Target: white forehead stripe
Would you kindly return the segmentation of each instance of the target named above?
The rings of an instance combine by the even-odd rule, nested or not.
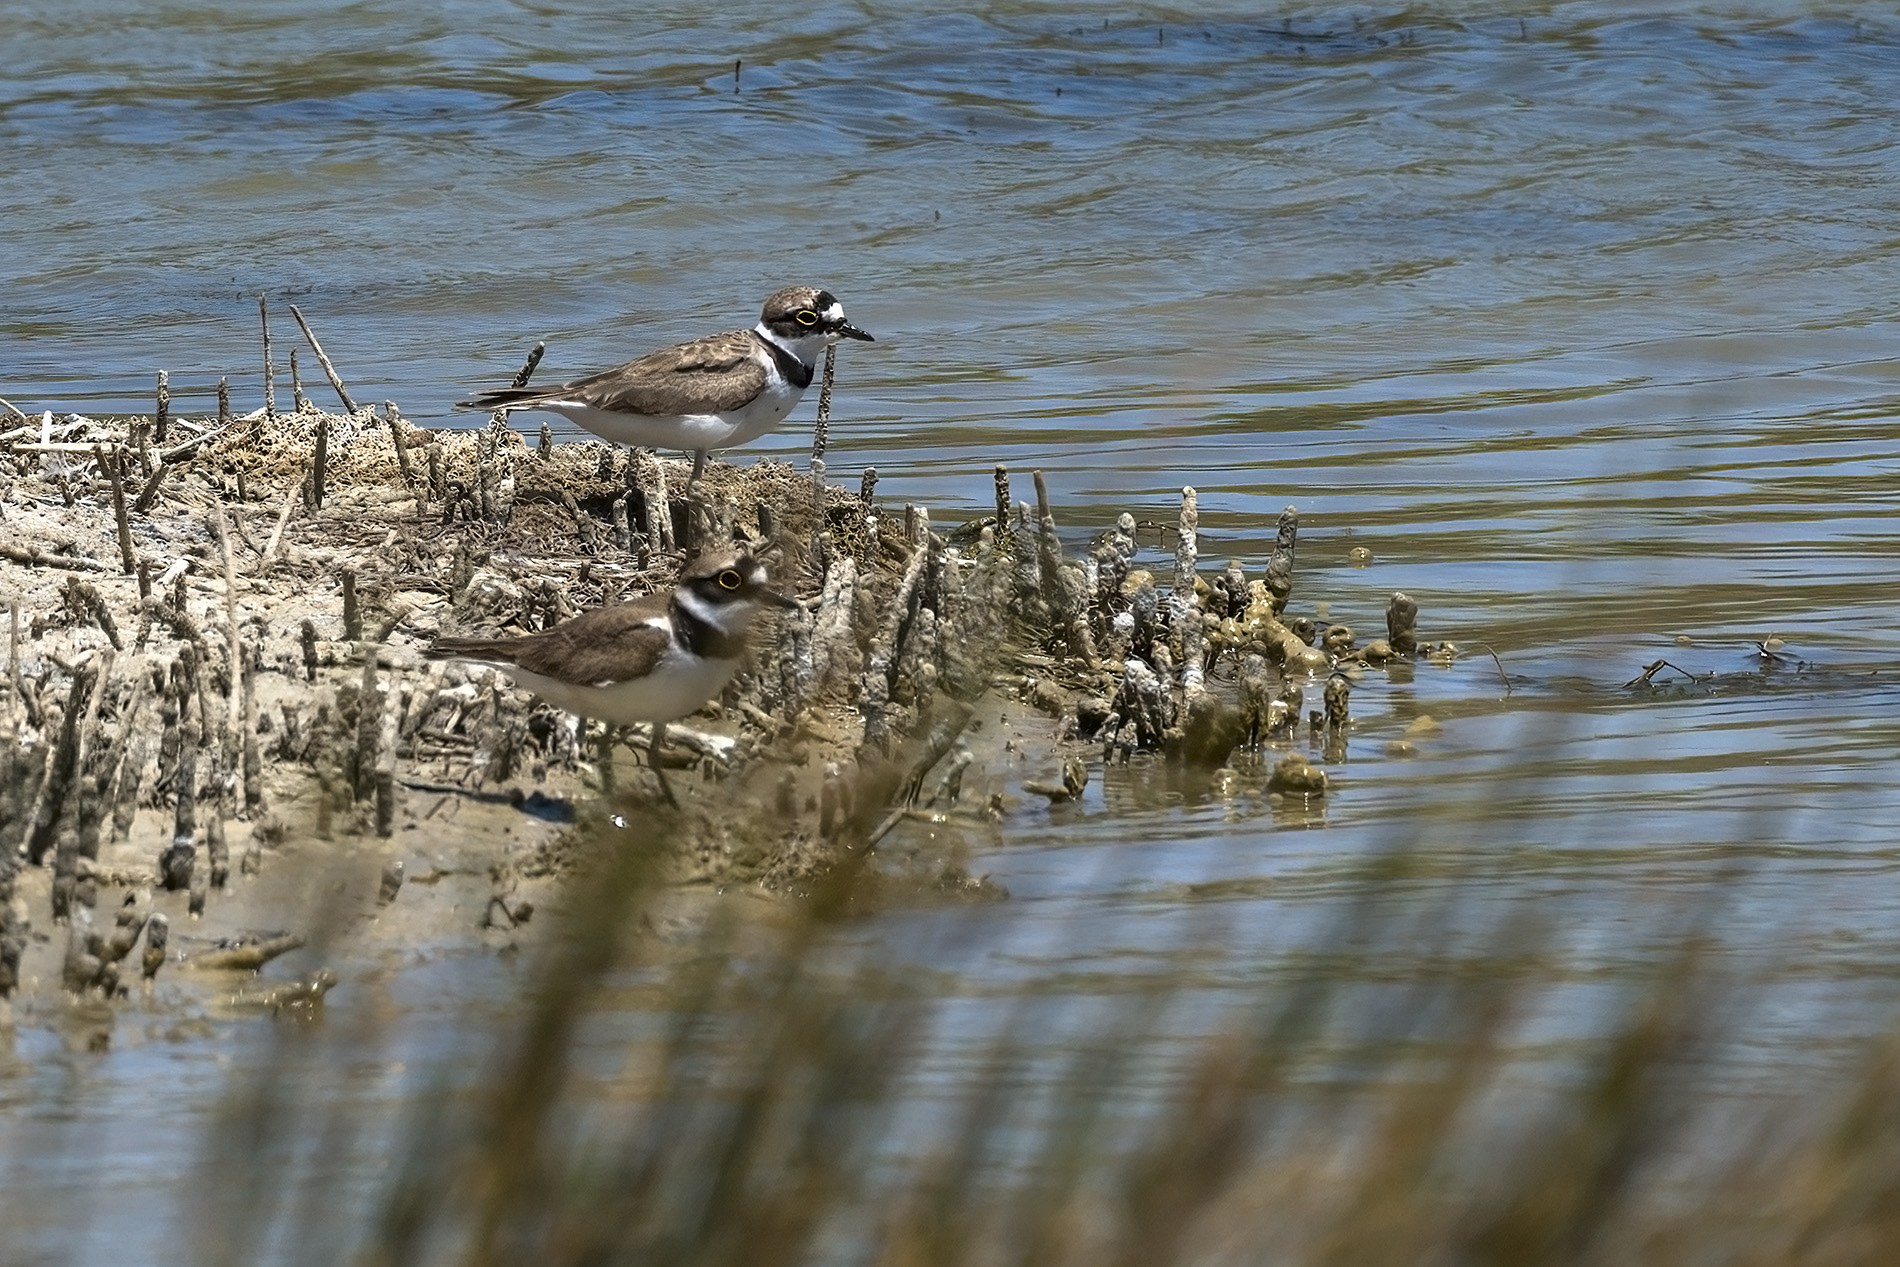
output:
[[[824,319],[829,322],[841,321],[845,315],[841,303],[833,302],[823,313]]]

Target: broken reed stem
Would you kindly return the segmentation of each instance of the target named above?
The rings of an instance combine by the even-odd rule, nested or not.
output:
[[[157,497],[161,483],[173,467],[161,460],[154,469],[142,488],[132,507],[132,512],[143,514],[147,512]]]
[[[123,649],[110,609],[95,586],[76,577],[69,577],[62,589],[69,605],[83,609],[99,627],[115,650]]]
[[[523,365],[513,378],[510,385],[514,389],[520,389],[525,387],[543,357],[545,350],[545,341],[538,341],[529,351]],[[505,426],[509,410],[503,408],[494,410],[491,416],[491,426]]]
[[[1006,529],[1008,523],[1010,490],[1008,469],[1005,464],[997,464],[994,469],[995,497],[995,526],[999,538]]]
[[[268,306],[267,295],[260,293],[259,298],[260,321],[262,332],[264,387],[264,419],[269,420],[275,418],[274,375],[270,330],[268,320]],[[255,425],[252,430],[255,436],[257,429]]]
[[[70,442],[12,443],[6,444],[6,451],[18,454],[30,453],[94,455],[99,446],[97,442],[74,441]]]
[[[34,545],[18,545],[0,540],[0,557],[31,566],[51,566],[77,571],[109,571],[111,566],[86,556],[56,554]]]
[[[283,505],[262,558],[263,568],[268,569],[275,557],[283,533],[295,504],[308,482],[309,478],[307,473],[304,478],[287,489]]]
[[[136,570],[136,559],[131,536],[121,466],[126,453],[122,448],[114,447],[108,453],[101,451],[100,461],[106,465],[109,476],[115,516],[118,542],[121,554],[122,574],[131,576]]]
[[[238,705],[242,736],[240,758],[242,766],[246,810],[254,815],[263,810],[264,798],[261,755],[256,724],[255,673],[250,656],[245,656],[242,677],[242,687]]]
[[[815,456],[811,462],[811,478],[813,486],[813,499],[812,504],[814,541],[822,540],[827,526],[825,516],[825,497],[826,465],[822,458]],[[828,564],[814,551],[813,561],[819,575]]]
[[[673,550],[673,494],[667,493],[667,463],[661,461],[656,453],[654,457],[654,498],[646,504],[646,518],[654,530],[654,541],[664,552]]]
[[[384,400],[383,405],[387,423],[403,480],[408,487],[415,488],[417,480],[403,432],[403,421],[394,400]]]
[[[827,448],[830,414],[835,368],[836,346],[827,346],[825,355],[816,423],[814,427],[812,457],[815,472],[822,471],[821,463]]]
[[[218,437],[217,431],[208,431],[158,453],[158,458],[161,463],[175,466],[181,464],[183,460],[191,456],[207,443]]]
[[[529,352],[522,367],[511,381],[511,387],[517,389],[525,387],[543,357],[545,350],[545,342],[537,342]],[[505,415],[505,411],[497,411]]]
[[[165,444],[169,429],[169,415],[170,395],[167,371],[159,370],[157,376],[156,401],[154,424],[157,441],[160,445]]]
[[[293,411],[300,413],[304,410],[306,402],[302,389],[297,349],[292,349],[290,356],[290,371],[293,396]]]
[[[230,543],[230,530],[222,505],[214,500],[212,504],[214,521],[224,574],[228,648],[230,660],[230,689],[228,695],[228,726],[233,737],[238,733],[241,720],[241,697],[242,649],[236,602],[236,575]]]
[[[218,383],[217,392],[218,421],[221,428],[229,426],[232,421],[228,377],[221,377]]]
[[[118,647],[102,653],[93,672],[93,678],[86,696],[85,712],[78,731],[75,752],[75,777],[83,770],[86,757],[97,748],[100,715],[105,697],[111,688],[111,673]]]
[[[1418,604],[1403,592],[1394,592],[1389,600],[1386,612],[1388,639],[1395,653],[1407,657],[1415,655],[1418,649],[1416,626],[1418,611]]]
[[[290,304],[289,310],[301,329],[348,415],[354,415],[358,410],[306,320],[296,305]]]
[[[1062,556],[1046,482],[1043,471],[1039,468],[1032,471],[1037,503],[1038,575],[1043,599],[1053,618],[1063,607],[1061,576]]]
[[[490,468],[490,460],[499,443],[499,432],[506,428],[506,411],[497,411],[494,420],[475,441],[475,497],[477,514],[484,523],[495,519],[495,508],[493,499],[494,483]]]
[[[54,843],[58,817],[71,773],[73,755],[77,740],[77,728],[91,666],[87,662],[75,666],[72,683],[60,716],[58,738],[46,746],[41,776],[30,807],[23,815],[25,856],[29,866],[39,866]],[[13,841],[8,839],[8,853],[12,853]]]
[[[329,431],[328,414],[320,414],[316,432],[315,450],[310,477],[311,486],[310,490],[313,509],[320,510],[324,502],[327,465]]]
[[[1173,585],[1173,597],[1179,604],[1191,604],[1194,594],[1194,583],[1198,561],[1198,494],[1192,486],[1184,486],[1178,527]]]
[[[318,640],[314,622],[308,618],[301,623],[300,642],[306,682],[315,682],[319,663],[317,648]]]
[[[357,725],[350,780],[353,800],[358,803],[368,801],[374,794],[376,754],[382,731],[382,713],[385,703],[379,690],[377,674],[378,650],[374,644],[361,644],[363,665],[358,702]]]

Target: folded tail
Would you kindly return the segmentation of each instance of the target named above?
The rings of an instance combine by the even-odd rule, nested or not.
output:
[[[498,663],[514,664],[517,639],[483,639],[446,637],[440,638],[422,653],[429,659],[463,658]]]
[[[545,389],[519,388],[512,387],[478,392],[473,398],[456,402],[456,409],[492,411],[496,409],[531,405],[554,397]]]

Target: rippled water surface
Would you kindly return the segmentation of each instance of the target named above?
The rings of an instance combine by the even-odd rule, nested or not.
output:
[[[686,336],[750,322],[764,293],[793,279],[830,286],[879,342],[842,348],[830,469],[955,521],[989,504],[991,465],[1047,471],[1060,522],[1078,543],[1124,510],[1170,520],[1183,483],[1200,490],[1204,559],[1260,563],[1283,505],[1303,510],[1296,600],[1370,633],[1395,588],[1421,601],[1424,631],[1473,652],[1452,667],[1373,675],[1353,696],[1358,728],[1324,814],[1289,822],[1244,788],[1232,795],[1139,768],[1100,770],[1079,810],[1014,810],[985,869],[1015,897],[980,913],[891,916],[855,933],[951,970],[957,990],[1112,994],[1160,973],[1215,993],[1255,988],[1369,886],[1394,902],[1455,896],[1476,927],[1503,910],[1547,910],[1581,975],[1651,953],[1617,933],[1629,905],[1722,890],[1718,941],[1770,964],[1760,1058],[1785,1067],[1884,1022],[1900,933],[1894,612],[1899,608],[1900,23],[1879,6],[1705,5],[1680,18],[1606,4],[1242,10],[1227,14],[1010,4],[969,16],[892,3],[749,7],[373,3],[299,6],[14,0],[0,91],[0,394],[25,409],[136,410],[162,367],[187,407],[204,407],[219,375],[257,401],[256,294],[300,304],[359,399],[388,397],[429,426],[467,389],[504,381],[536,338],[550,343],[543,376],[578,374]],[[107,1059],[102,1102],[136,1118],[140,1077],[208,1078],[190,1047]],[[73,1073],[50,1055],[0,1096],[14,1120],[71,1100]],[[812,404],[783,431],[728,458],[803,454]],[[1442,862],[1388,875],[1362,865],[1397,839]],[[1624,688],[1662,657],[1713,682]],[[1424,713],[1441,724],[1403,761],[1385,747]],[[1396,930],[1381,952],[1400,970],[1413,949]]]

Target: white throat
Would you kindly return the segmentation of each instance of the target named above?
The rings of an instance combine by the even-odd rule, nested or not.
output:
[[[835,340],[823,332],[817,332],[797,338],[788,339],[773,333],[762,320],[753,330],[763,339],[791,355],[805,365],[815,365],[819,354]]]
[[[729,637],[741,636],[748,632],[756,604],[744,601],[717,605],[708,603],[690,588],[679,588],[674,595],[674,602],[690,616]]]

